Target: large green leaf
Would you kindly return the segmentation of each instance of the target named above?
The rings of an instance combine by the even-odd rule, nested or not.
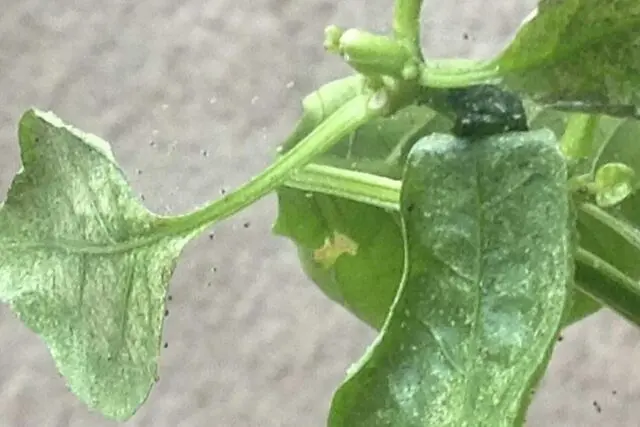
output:
[[[573,230],[567,188],[567,169],[552,132],[544,131],[505,134],[470,143],[444,134],[423,138],[411,151],[403,184],[401,203],[407,257],[404,278],[389,317],[375,343],[354,369],[334,397],[329,422],[330,427],[457,427],[466,426],[483,427],[520,426],[532,389],[543,371],[563,318],[573,273]]]
[[[511,44],[489,67],[496,67],[508,87],[530,96],[537,101],[563,108],[588,112],[598,112],[627,117],[640,117],[640,30],[640,3],[636,0],[540,0],[536,16],[522,26]]]
[[[291,239],[296,245],[303,268],[309,277],[331,298],[344,306],[366,323],[376,328],[381,328],[398,288],[402,274],[404,253],[400,222],[397,213],[331,196],[285,188],[278,189],[279,214],[273,232]],[[445,130],[451,126],[451,122],[426,107],[410,106],[391,117],[373,121],[361,128],[347,140],[339,144],[316,162],[373,173],[399,179],[407,152],[419,137],[436,130]]]
[[[170,237],[162,231],[162,220],[149,212],[137,201],[116,163],[106,142],[67,126],[52,114],[31,110],[24,115],[18,127],[23,168],[14,179],[0,213],[0,298],[11,306],[20,319],[41,336],[48,346],[60,372],[66,379],[71,390],[89,406],[112,418],[123,420],[131,416],[144,401],[158,376],[157,371],[166,290],[178,255],[190,236]]]

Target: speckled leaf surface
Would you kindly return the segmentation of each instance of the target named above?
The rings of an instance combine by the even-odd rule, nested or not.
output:
[[[46,342],[59,370],[74,393],[90,407],[112,418],[122,420],[130,417],[144,401],[156,379],[166,290],[177,257],[189,236],[169,238],[162,230],[160,219],[146,210],[137,200],[116,163],[106,142],[68,127],[52,114],[33,110],[24,115],[18,127],[23,168],[17,175],[0,210],[0,298],[11,306],[15,313]]]
[[[589,112],[599,112],[626,117],[640,117],[640,30],[640,3],[636,0],[540,0],[536,15],[521,27],[513,42],[490,66],[496,66],[510,88],[531,96],[538,101],[574,110]]]
[[[566,185],[567,169],[552,132],[544,130],[528,133],[506,134],[471,143],[445,135],[426,137],[416,144],[410,154],[402,188],[401,205],[407,254],[404,279],[389,317],[375,342],[334,396],[329,423],[330,427],[407,427],[520,426],[533,388],[546,364],[564,315],[573,268],[572,218]]]

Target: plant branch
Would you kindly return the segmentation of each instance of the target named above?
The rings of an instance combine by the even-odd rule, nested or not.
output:
[[[389,210],[398,210],[401,181],[390,179],[376,175],[318,164],[311,164],[296,172],[285,182],[285,186],[305,191],[322,193],[343,198]]]
[[[220,221],[240,211],[268,194],[284,183],[293,171],[303,167],[315,157],[328,149],[361,126],[373,118],[382,115],[386,108],[389,101],[387,91],[381,90],[372,95],[360,95],[349,101],[322,122],[291,150],[286,152],[260,174],[239,188],[220,199],[200,209],[185,215],[163,218],[159,226],[168,228],[168,233],[176,235],[189,233],[203,228]]]
[[[640,283],[630,278],[613,266],[587,250],[579,248],[576,254],[576,262],[575,285],[584,292],[596,300],[614,310],[636,325],[640,325],[640,318],[637,313],[640,306]]]
[[[481,62],[465,62],[461,61],[458,63],[451,61],[444,61],[440,62],[431,62],[422,66],[419,75],[419,84],[424,87],[431,88],[438,88],[442,89],[455,88],[498,81],[498,77],[497,70]]]
[[[395,38],[399,41],[403,42],[416,58],[423,59],[420,43],[420,17],[423,0],[395,0],[393,20],[393,27]]]
[[[627,223],[619,219],[600,208],[590,203],[584,203],[579,206],[581,211],[605,225],[628,243],[635,248],[640,248],[640,233]]]

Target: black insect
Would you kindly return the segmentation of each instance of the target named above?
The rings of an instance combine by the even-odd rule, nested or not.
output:
[[[525,131],[529,130],[527,122],[526,112],[521,99],[516,94],[504,90],[494,85],[477,85],[469,87],[449,90],[447,97],[448,102],[456,117],[454,127],[452,131],[457,136],[469,138],[480,138],[496,134],[518,131]]]

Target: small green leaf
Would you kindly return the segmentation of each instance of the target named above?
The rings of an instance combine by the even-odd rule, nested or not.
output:
[[[284,188],[278,190],[279,214],[273,231],[277,234],[289,238],[296,244],[304,271],[320,288],[328,296],[345,307],[363,321],[376,328],[381,328],[398,288],[402,274],[404,254],[400,220],[397,213],[336,197]],[[339,144],[316,161],[320,163],[397,178],[402,174],[402,166],[410,148],[420,137],[434,130],[445,130],[451,126],[450,122],[426,107],[411,106],[388,118],[375,120],[362,127],[348,139]],[[331,252],[335,258],[327,259],[328,249],[334,249],[335,235],[348,237],[350,251],[341,250]]]
[[[509,88],[530,96],[539,102],[574,111],[602,113],[625,117],[640,117],[640,31],[640,3],[636,0],[540,0],[537,14],[522,26],[511,44],[489,67],[497,67],[498,73]]]
[[[159,218],[146,210],[136,199],[115,161],[107,143],[92,135],[85,134],[64,124],[53,114],[32,110],[24,115],[18,127],[23,168],[14,179],[0,214],[0,298],[11,306],[21,320],[42,337],[48,346],[59,370],[66,379],[71,390],[90,407],[120,421],[129,418],[145,400],[158,376],[157,372],[166,290],[178,255],[191,236],[171,237],[164,232]]]
[[[607,163],[598,168],[596,172],[593,188],[596,194],[596,203],[602,207],[611,207],[621,202],[633,193],[636,179],[634,170],[623,163]]]
[[[435,135],[420,140],[411,151],[403,184],[401,203],[407,257],[404,278],[389,317],[375,342],[334,396],[329,423],[330,427],[520,427],[532,390],[547,362],[565,312],[569,284],[573,275],[573,226],[567,188],[567,168],[554,135],[549,131],[506,134],[471,143],[446,135]]]

